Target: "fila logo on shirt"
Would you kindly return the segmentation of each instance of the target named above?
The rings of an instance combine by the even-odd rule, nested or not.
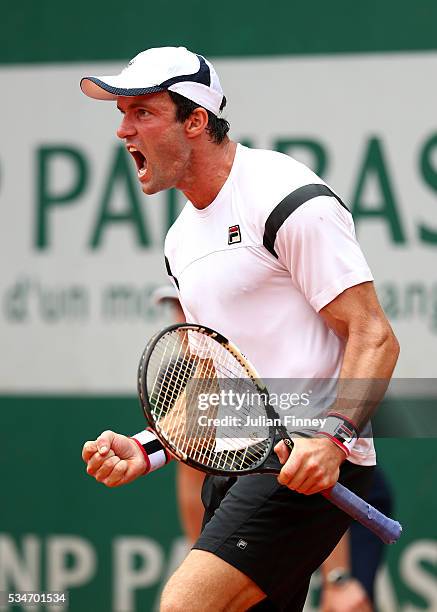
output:
[[[241,238],[240,227],[239,225],[235,225],[228,228],[228,245],[236,244],[241,242]]]

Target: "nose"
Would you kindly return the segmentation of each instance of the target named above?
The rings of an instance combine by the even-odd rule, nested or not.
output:
[[[124,139],[135,134],[136,132],[135,128],[132,122],[128,117],[127,113],[124,114],[121,122],[117,130],[117,135],[119,139]]]

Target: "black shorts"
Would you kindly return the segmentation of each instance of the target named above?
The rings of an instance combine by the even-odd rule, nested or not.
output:
[[[266,593],[267,599],[252,610],[282,610],[292,612],[302,610],[306,597],[311,575],[329,555],[351,522],[350,517],[334,506],[320,494],[305,496],[280,485],[274,475],[254,475],[235,478],[207,476],[202,489],[202,500],[205,507],[203,531],[193,548],[211,552],[238,569],[250,578]],[[339,481],[362,497],[366,495],[372,479],[373,468],[360,466],[345,461],[341,467]],[[279,463],[275,455],[267,461]]]

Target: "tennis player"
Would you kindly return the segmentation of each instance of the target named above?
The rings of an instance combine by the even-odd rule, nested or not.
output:
[[[374,608],[376,574],[382,563],[385,546],[378,536],[371,532],[359,522],[353,521],[349,529],[343,536],[321,567],[322,583],[320,612],[372,612]],[[180,462],[177,464],[176,485],[179,513],[182,526],[188,542],[194,544],[200,535],[204,512],[200,496],[205,474]],[[378,464],[374,470],[371,486],[368,493],[368,502],[388,517],[392,512],[392,491],[381,468]],[[154,305],[170,308],[173,322],[178,323],[186,322],[176,289],[168,283],[157,288],[151,296]]]
[[[167,271],[177,289],[186,319],[215,328],[231,339],[248,356],[263,379],[325,379],[339,382],[389,380],[399,353],[398,343],[378,302],[371,273],[356,240],[351,214],[338,195],[308,168],[289,157],[275,152],[249,149],[228,138],[229,123],[220,116],[226,102],[217,74],[208,60],[183,48],[164,47],[142,52],[117,76],[84,77],[81,82],[82,91],[92,98],[115,101],[122,115],[118,135],[133,158],[143,192],[148,195],[174,186],[185,194],[187,203],[166,237],[165,252]],[[311,574],[328,556],[349,526],[350,518],[317,493],[340,482],[362,496],[368,488],[376,459],[372,439],[361,435],[382,394],[363,384],[345,401],[342,393],[313,437],[297,437],[291,455],[282,441],[275,448],[282,469],[278,478],[266,474],[238,479],[206,477],[202,494],[205,510],[203,531],[195,546],[164,588],[160,610],[185,611],[299,610],[303,608]],[[88,473],[108,486],[119,486],[165,464],[168,458],[149,431],[139,433],[132,439],[109,430],[84,445],[83,454]],[[266,112],[274,111],[274,98]]]

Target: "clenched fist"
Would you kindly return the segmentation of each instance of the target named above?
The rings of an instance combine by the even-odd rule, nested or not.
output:
[[[273,448],[283,466],[278,477],[279,483],[302,494],[309,495],[316,493],[334,486],[338,479],[340,466],[346,457],[344,452],[334,443],[327,438],[294,438],[294,447],[291,453],[282,440]]]
[[[87,473],[92,476],[98,481],[109,487],[114,487],[129,483],[145,473],[148,467],[144,456],[141,450],[135,441],[128,437],[111,431],[105,431],[94,441],[87,441],[84,445],[82,453],[82,457],[87,466]]]

